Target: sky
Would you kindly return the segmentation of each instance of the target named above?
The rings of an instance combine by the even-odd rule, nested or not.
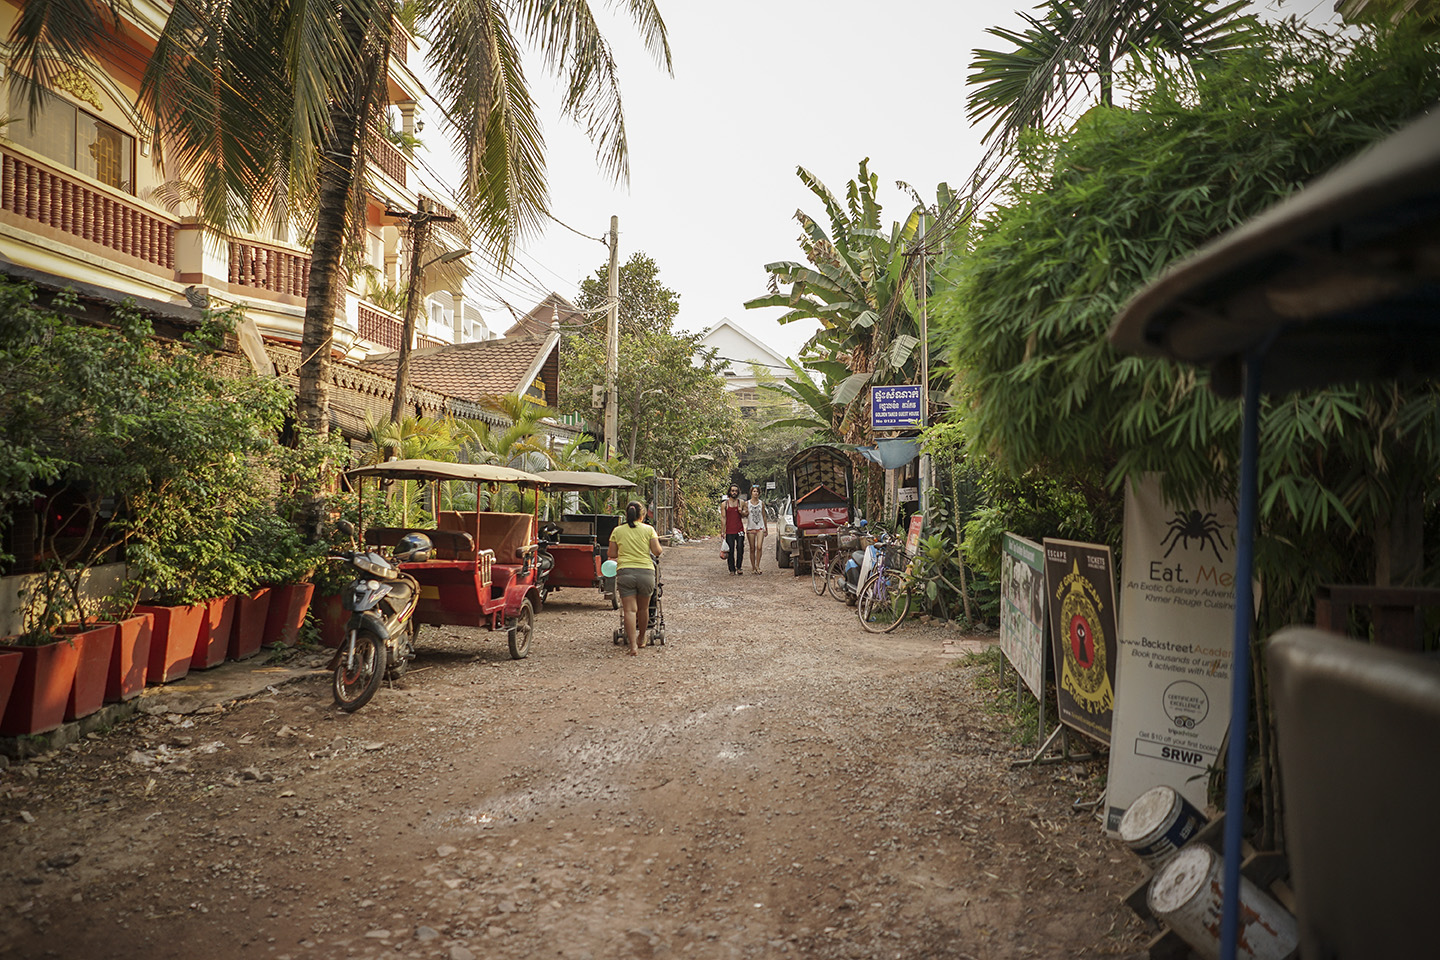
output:
[[[745,310],[743,302],[766,293],[766,262],[802,259],[794,213],[799,208],[826,224],[822,205],[795,175],[802,165],[840,197],[865,157],[878,180],[886,225],[906,214],[911,204],[894,183],[903,180],[931,199],[939,182],[963,185],[984,156],[983,127],[972,126],[965,116],[966,77],[973,48],[1005,46],[984,30],[1022,24],[1015,6],[966,0],[734,0],[721,6],[684,0],[655,0],[669,29],[674,78],[655,65],[626,20],[611,15],[602,20],[619,65],[631,164],[629,186],[607,182],[583,133],[559,116],[557,88],[534,62],[527,72],[544,121],[552,214],[559,222],[522,244],[513,270],[501,278],[477,269],[508,304],[522,313],[551,290],[574,299],[580,280],[606,264],[610,216],[619,216],[619,260],[641,250],[656,261],[661,282],[679,294],[678,330],[698,331],[727,318],[781,354],[795,355],[816,326],[804,321],[779,325],[780,308]],[[1266,0],[1258,9],[1320,21],[1330,18],[1332,0]],[[493,296],[480,304],[494,332],[510,324],[509,310]]]

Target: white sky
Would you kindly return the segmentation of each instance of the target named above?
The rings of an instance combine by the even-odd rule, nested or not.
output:
[[[656,259],[661,281],[680,295],[679,329],[700,330],[726,317],[781,353],[794,355],[815,327],[808,323],[777,324],[781,309],[744,310],[743,301],[766,293],[766,262],[802,259],[794,213],[798,207],[826,225],[823,207],[794,174],[803,165],[840,197],[865,156],[879,181],[886,226],[910,208],[894,181],[905,180],[929,200],[941,180],[960,187],[982,158],[981,129],[970,127],[963,109],[971,50],[1001,44],[982,32],[989,26],[1017,27],[1021,21],[1010,5],[954,0],[739,0],[717,6],[686,0],[656,0],[669,29],[675,78],[654,66],[627,22],[609,16],[605,29],[618,58],[631,161],[630,187],[614,187],[598,172],[593,149],[580,131],[558,117],[552,84],[536,63],[529,75],[545,125],[552,211],[559,220],[594,239],[604,237],[612,214],[619,216],[621,263],[638,250]],[[514,308],[525,311],[551,289],[573,299],[580,281],[606,262],[606,247],[552,222],[543,235],[525,242],[511,275],[492,281]],[[1332,0],[1267,0],[1258,6],[1267,13],[1296,14],[1316,22],[1330,19]],[[501,331],[511,323],[504,305],[481,303],[492,330]]]

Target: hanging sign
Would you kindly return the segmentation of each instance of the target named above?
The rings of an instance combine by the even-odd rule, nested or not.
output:
[[[1001,589],[1000,644],[1003,653],[1037,699],[1043,696],[1045,614],[1046,610],[1045,595],[1043,549],[1040,544],[1007,532],[1003,539]]]
[[[1114,703],[1116,648],[1116,620],[1112,555],[1108,546],[1044,539],[1045,582],[1057,686],[1057,704],[1060,722],[1102,743],[1109,744]]]
[[[914,429],[921,425],[921,387],[917,385],[871,385],[871,407],[872,431]]]
[[[1151,474],[1126,489],[1116,709],[1106,799],[1106,831],[1115,836],[1123,813],[1140,795],[1156,786],[1169,785],[1199,810],[1206,807],[1207,768],[1216,763],[1230,721],[1230,676],[1235,595],[1234,535],[1236,530],[1235,510],[1227,503],[1204,503],[1193,509],[1181,509],[1163,499],[1158,476]]]

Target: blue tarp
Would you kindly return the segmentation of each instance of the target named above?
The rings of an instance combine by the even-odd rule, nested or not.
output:
[[[896,469],[907,464],[920,454],[919,438],[898,438],[878,441],[876,447],[856,447],[857,451],[865,457],[887,469]]]

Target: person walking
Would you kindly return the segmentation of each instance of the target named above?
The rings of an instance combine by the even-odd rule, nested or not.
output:
[[[745,539],[743,518],[745,514],[744,502],[740,498],[740,490],[738,485],[731,485],[727,498],[721,503],[721,514],[724,520],[725,539],[728,550],[726,557],[729,570],[735,576],[743,573]]]
[[[750,562],[752,573],[758,574],[763,545],[767,532],[767,522],[765,516],[765,505],[761,497],[758,485],[752,485],[749,499],[745,501],[744,529],[749,548]]]
[[[616,589],[622,603],[629,655],[636,656],[649,626],[649,604],[656,587],[655,559],[661,557],[662,549],[655,529],[641,519],[646,515],[645,504],[633,499],[626,506],[625,523],[617,525],[610,538],[608,557],[617,562]]]

